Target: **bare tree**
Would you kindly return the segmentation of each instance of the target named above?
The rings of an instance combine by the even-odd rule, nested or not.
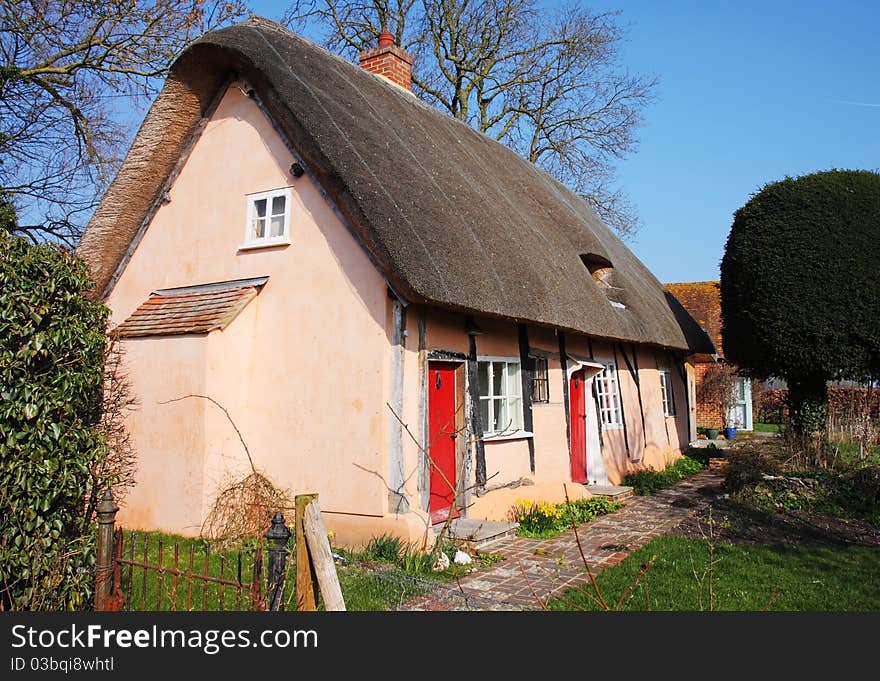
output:
[[[631,236],[637,229],[637,216],[624,195],[613,187],[614,163],[634,151],[642,108],[650,101],[655,79],[628,74],[619,64],[619,47],[623,37],[615,12],[595,13],[580,5],[549,11],[534,0],[294,0],[283,20],[296,29],[317,33],[328,48],[354,58],[359,51],[374,46],[379,32],[394,33],[397,44],[415,56],[413,83],[416,95],[505,144],[582,195],[596,208],[602,218],[624,236]]]
[[[88,216],[115,170],[123,144],[132,127],[132,104],[145,104],[156,91],[173,57],[199,34],[246,13],[241,0],[113,0],[102,2],[78,2],[71,0],[0,0],[0,192],[16,207],[24,218],[15,230],[35,240],[50,239],[74,245]]]

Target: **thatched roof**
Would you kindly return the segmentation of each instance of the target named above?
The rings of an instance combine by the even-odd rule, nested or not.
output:
[[[685,349],[706,340],[688,337],[678,320],[682,311],[648,270],[597,217],[589,205],[576,194],[499,143],[427,105],[398,88],[266,19],[257,18],[205,35],[177,59],[164,88],[146,118],[119,173],[93,217],[78,249],[91,265],[98,290],[108,291],[177,165],[222,86],[234,75],[248,82],[291,147],[340,212],[346,223],[398,294],[410,301],[540,324],[612,339]],[[613,264],[613,299],[626,307],[611,304],[606,289],[594,280],[580,256]]]

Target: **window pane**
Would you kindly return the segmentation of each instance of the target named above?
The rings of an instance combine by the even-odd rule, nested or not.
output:
[[[548,392],[547,379],[537,377],[533,379],[531,396],[533,402],[547,402],[549,399]]]
[[[506,394],[509,396],[519,396],[521,393],[521,387],[520,365],[517,363],[507,363],[507,390]]]
[[[281,216],[276,216],[271,218],[270,223],[270,236],[275,237],[284,235],[284,215]]]
[[[481,417],[482,427],[484,432],[491,432],[492,428],[489,422],[490,417],[490,413],[489,407],[490,401],[484,399],[480,401]]]
[[[668,406],[667,383],[667,377],[664,371],[659,372],[662,406],[663,406],[664,412],[668,414]]]
[[[254,238],[263,238],[265,235],[265,219],[254,219],[252,233]]]
[[[495,423],[493,429],[495,432],[500,431],[509,432],[510,430],[509,415],[506,400],[502,399],[496,399],[494,403],[496,413],[495,416]]]
[[[504,376],[504,370],[505,364],[502,362],[492,362],[492,369],[493,373],[492,378],[492,395],[497,397],[505,394],[503,386]]]
[[[599,400],[601,421],[603,425],[620,425],[619,406],[619,395],[617,389],[616,378],[614,370],[614,365],[606,365],[602,372],[596,378],[596,387]]]
[[[508,403],[508,411],[512,430],[522,430],[522,403],[521,398],[517,397],[509,400]]]
[[[267,199],[258,199],[253,202],[254,210],[254,215],[261,218],[266,216],[267,203]]]
[[[488,396],[489,394],[488,390],[489,382],[489,367],[490,363],[486,362],[478,362],[478,372],[479,394],[482,396]]]
[[[532,380],[531,395],[532,402],[545,402],[549,401],[548,388],[548,367],[546,358],[534,358],[534,375]]]
[[[283,195],[279,196],[272,197],[272,216],[282,215],[285,213],[286,201],[286,197]]]

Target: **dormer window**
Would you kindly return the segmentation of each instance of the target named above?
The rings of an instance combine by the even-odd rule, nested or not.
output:
[[[613,272],[613,265],[608,259],[596,254],[581,254],[580,259],[590,273],[592,277],[602,289],[611,287],[611,276]]]
[[[288,188],[247,195],[247,216],[245,242],[243,248],[254,248],[266,246],[285,245],[290,243],[290,224],[291,202],[290,190]]]
[[[625,304],[621,300],[623,292],[622,288],[615,286],[615,281],[616,277],[613,265],[610,260],[601,255],[589,253],[580,255],[580,259],[589,272],[593,279],[606,296],[612,306],[621,309],[626,309]]]

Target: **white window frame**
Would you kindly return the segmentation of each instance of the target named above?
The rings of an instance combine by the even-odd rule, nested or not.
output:
[[[247,201],[244,242],[240,249],[244,250],[291,244],[290,229],[292,206],[292,190],[288,187],[245,195]],[[275,237],[268,236],[269,228],[269,221],[271,217],[271,208],[273,199],[282,195],[285,199],[283,234]],[[267,202],[266,229],[267,236],[260,238],[253,238],[251,230],[254,213],[255,202],[264,198]]]
[[[623,429],[620,388],[616,360],[597,360],[605,368],[594,377],[602,430]],[[606,398],[609,394],[612,398],[610,407],[606,405]]]
[[[500,431],[492,431],[486,430],[488,423],[481,424],[483,431],[482,436],[484,440],[498,440],[528,437],[532,435],[521,428],[524,421],[521,372],[520,379],[514,382],[514,394],[495,396],[492,392],[494,386],[493,377],[494,367],[493,363],[504,363],[504,379],[501,385],[509,387],[510,383],[507,374],[507,366],[516,365],[520,373],[522,369],[522,365],[519,357],[482,356],[478,356],[478,377],[479,375],[479,364],[485,363],[489,364],[488,371],[488,388],[489,394],[483,395],[482,387],[478,385],[481,414],[483,402],[488,402],[489,416],[489,424],[494,420],[494,412],[496,400],[505,399],[508,403],[508,409],[510,413],[510,401],[518,401],[518,408],[519,424],[516,428],[510,427]]]
[[[672,382],[672,374],[670,369],[658,369],[660,379],[661,397],[664,414],[667,417],[676,417],[676,412],[674,394],[674,390]]]

